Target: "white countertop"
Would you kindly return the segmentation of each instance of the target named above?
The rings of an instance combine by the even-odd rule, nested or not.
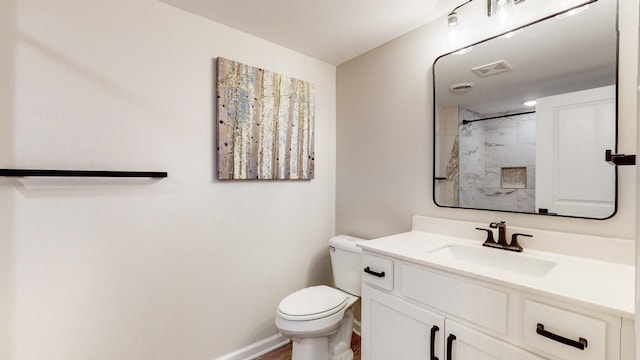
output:
[[[526,249],[521,253],[513,253],[505,250],[485,248],[489,251],[501,251],[507,253],[506,256],[521,256],[542,259],[555,262],[555,266],[544,276],[528,275],[491,266],[457,260],[431,253],[450,244],[481,247],[482,242],[420,231],[413,231],[362,242],[357,245],[368,251],[397,258],[418,264],[454,273],[571,303],[595,310],[634,320],[635,308],[635,266],[569,256],[543,251]]]

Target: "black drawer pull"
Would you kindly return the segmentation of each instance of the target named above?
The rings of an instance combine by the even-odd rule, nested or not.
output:
[[[447,350],[447,355],[446,359],[448,360],[452,360],[452,347],[453,343],[456,339],[456,337],[454,334],[450,334],[447,338],[447,347],[446,352]]]
[[[364,272],[381,278],[385,277],[385,273],[384,271],[380,272],[377,272],[373,271],[368,267],[367,266],[364,270]]]
[[[581,338],[577,341],[566,338],[548,331],[544,330],[544,325],[540,323],[537,323],[536,333],[542,336],[547,338],[564,344],[570,346],[574,347],[578,349],[583,350],[586,348],[588,343],[586,339]]]
[[[439,330],[439,327],[434,325],[431,329],[430,336],[430,360],[439,360],[435,355],[435,340],[436,334]]]

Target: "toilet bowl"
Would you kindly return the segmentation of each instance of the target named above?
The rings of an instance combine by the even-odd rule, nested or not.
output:
[[[289,295],[282,300],[277,308],[275,324],[282,335],[290,339],[293,343],[292,352],[292,360],[352,360],[351,339],[354,317],[351,308],[353,304],[357,302],[360,292],[361,250],[356,245],[361,239],[345,236],[337,236],[330,240],[331,259],[335,282],[342,290],[323,285],[310,287],[299,290]]]
[[[357,301],[358,297],[327,286],[316,286],[300,290],[286,297],[277,308],[276,324],[281,334],[293,341],[292,360],[304,359],[309,360],[353,360],[353,353],[350,348],[353,319],[353,313],[350,307]]]

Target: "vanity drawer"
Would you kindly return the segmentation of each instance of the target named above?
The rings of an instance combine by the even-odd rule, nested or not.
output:
[[[524,342],[528,345],[566,360],[601,360],[606,359],[607,323],[606,321],[534,301],[526,300],[524,306]]]
[[[363,271],[362,278],[365,282],[389,291],[393,290],[393,261],[390,259],[380,257],[367,254],[363,254],[362,257]]]
[[[507,313],[508,293],[475,284],[456,277],[441,274],[441,273],[405,264],[401,264],[402,280],[400,287],[400,293],[404,296],[453,315],[461,319],[475,324],[503,335],[507,335]]]

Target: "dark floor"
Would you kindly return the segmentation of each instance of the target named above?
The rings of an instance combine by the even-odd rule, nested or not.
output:
[[[256,359],[257,360],[291,360],[291,342],[287,345],[272,351]],[[361,343],[360,336],[354,333],[352,337],[351,347],[354,352],[354,360],[361,360]]]

